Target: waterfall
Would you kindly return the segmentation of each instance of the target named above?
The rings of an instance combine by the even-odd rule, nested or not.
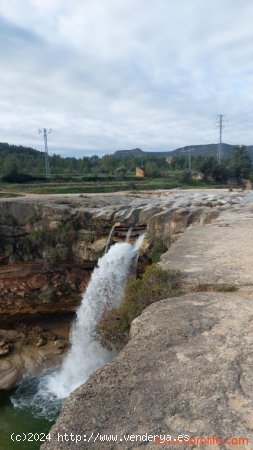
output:
[[[117,224],[117,221],[112,227],[109,234],[106,245],[105,250],[105,255],[108,252],[109,246],[114,233],[115,228]]]
[[[126,238],[126,242],[128,243],[130,239],[133,227],[130,227],[127,232]]]
[[[56,370],[52,370],[42,375],[37,383],[36,388],[33,386],[30,390],[32,395],[24,394],[26,388],[24,382],[20,389],[12,398],[13,404],[18,407],[31,406],[37,411],[37,415],[46,415],[50,418],[50,411],[54,411],[54,405],[69,394],[76,388],[86,381],[90,374],[113,358],[114,353],[109,351],[102,347],[96,335],[96,326],[106,308],[117,307],[123,299],[124,293],[124,289],[129,273],[144,239],[144,235],[139,237],[134,245],[127,243],[117,243],[109,249],[105,255],[99,259],[97,267],[94,270],[91,278],[86,290],[83,295],[82,302],[77,312],[77,317],[75,322],[72,327],[70,338],[71,347],[61,367]]]
[[[51,377],[49,387],[58,397],[66,397],[70,392],[81,384],[94,371],[106,362],[111,359],[111,353],[104,349],[96,338],[95,333],[97,324],[106,308],[118,306],[123,299],[125,283],[129,273],[130,267],[136,256],[138,249],[127,243],[117,243],[98,261],[98,265],[93,272],[90,282],[83,296],[82,303],[78,311],[76,320],[71,332],[71,348],[67,356],[59,373]]]

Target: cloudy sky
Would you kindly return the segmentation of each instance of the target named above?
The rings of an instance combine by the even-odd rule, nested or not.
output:
[[[52,128],[53,132],[49,138],[49,150],[63,155],[81,156],[85,155],[111,153],[116,150],[139,147],[145,150],[169,150],[186,145],[212,143],[218,140],[218,132],[214,124],[216,115],[222,113],[228,121],[224,130],[224,142],[253,145],[253,0],[28,0],[0,0],[1,69],[0,74],[0,141],[43,148],[42,136],[37,133],[38,128]]]

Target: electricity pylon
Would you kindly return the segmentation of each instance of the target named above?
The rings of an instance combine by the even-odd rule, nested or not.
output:
[[[47,130],[45,127],[43,130],[39,129],[38,132],[41,133],[43,132],[44,139],[45,155],[45,175],[48,177],[50,177],[50,169],[49,160],[48,149],[47,138],[47,134],[50,134],[52,131],[52,129]]]
[[[218,164],[221,164],[221,161],[223,153],[223,147],[222,134],[224,126],[224,116],[223,114],[219,114],[216,119],[216,127],[219,128],[219,142],[217,148],[217,158]]]

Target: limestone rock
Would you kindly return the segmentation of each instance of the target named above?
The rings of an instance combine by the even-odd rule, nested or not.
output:
[[[6,390],[12,388],[18,380],[20,376],[20,373],[18,368],[12,365],[9,361],[1,360],[0,365],[0,371],[1,375],[0,380],[0,390]]]
[[[0,357],[5,356],[9,354],[12,348],[12,344],[11,343],[6,341],[7,340],[0,340]]]
[[[66,347],[67,343],[64,339],[60,338],[56,338],[54,341],[54,346],[59,349],[62,350]]]
[[[32,289],[39,289],[43,287],[47,284],[47,276],[42,274],[37,274],[28,279],[28,286]]]
[[[4,329],[0,329],[0,339],[3,340],[7,340],[9,342],[15,342],[18,338],[20,334],[18,331],[14,330]]]
[[[227,213],[220,216],[220,220],[204,226],[197,225],[187,229],[166,253],[162,255],[160,262],[161,267],[168,270],[174,269],[180,270],[189,282],[217,283],[230,284],[238,286],[252,284],[253,274],[253,237],[252,233],[253,219],[231,214],[229,217]]]
[[[76,256],[82,261],[97,261],[99,257],[101,257],[105,249],[107,241],[107,238],[99,238],[94,242],[88,243],[85,241],[81,241],[76,243],[73,247],[73,251],[74,251]]]
[[[37,340],[36,342],[36,346],[39,347],[40,347],[46,344],[46,340],[44,336],[40,336]]]
[[[18,227],[13,227],[5,225],[0,225],[0,236],[3,237],[19,237],[27,235],[27,231],[25,229]]]
[[[69,449],[87,449],[91,446],[89,442],[74,443],[57,441],[57,433],[72,433],[80,435],[117,435],[123,438],[123,434],[140,435],[145,433],[178,436],[178,434],[187,434],[191,436],[219,436],[223,438],[230,436],[243,436],[253,439],[253,403],[252,364],[253,342],[252,303],[237,295],[232,297],[219,293],[199,293],[165,300],[150,306],[133,323],[131,329],[131,340],[124,349],[112,362],[96,372],[65,401],[60,416],[51,431],[52,440],[42,445],[42,450]],[[113,442],[105,444],[98,438],[97,442],[92,442],[93,450],[118,449],[120,445]],[[136,449],[141,443],[120,441],[121,449]],[[197,448],[192,444],[182,446],[169,446],[174,450],[180,448],[188,450]],[[145,442],[140,446],[152,449],[158,447],[152,442]],[[224,444],[223,449],[232,449]]]

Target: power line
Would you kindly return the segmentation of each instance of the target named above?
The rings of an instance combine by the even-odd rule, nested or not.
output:
[[[44,138],[45,156],[45,173],[47,177],[50,177],[50,167],[49,162],[48,147],[47,138],[47,134],[50,134],[52,131],[52,129],[47,130],[45,127],[43,130],[39,129],[38,131],[39,133],[43,133]]]

